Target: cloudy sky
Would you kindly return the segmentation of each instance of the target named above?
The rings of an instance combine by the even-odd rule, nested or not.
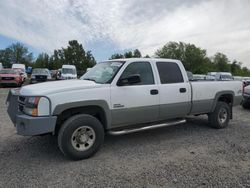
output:
[[[181,41],[194,44],[207,50],[209,57],[218,51],[225,53],[231,60],[236,59],[245,63],[243,65],[250,67],[250,0],[244,0],[150,0],[0,0],[0,48],[4,48],[14,42],[18,41],[28,45],[31,50],[37,53],[44,51],[50,53],[54,50],[66,45],[69,40],[75,39],[84,44],[85,48],[92,51],[97,60],[105,60],[113,53],[137,48],[141,50],[144,56],[147,54],[152,55],[160,47],[170,41]]]

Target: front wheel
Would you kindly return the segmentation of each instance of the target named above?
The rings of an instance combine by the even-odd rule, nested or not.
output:
[[[227,127],[229,123],[230,117],[230,108],[228,104],[224,102],[219,101],[216,106],[214,112],[210,113],[208,116],[209,123],[211,127],[219,129]]]
[[[60,130],[59,129],[58,140],[58,144],[60,149],[64,154],[65,155],[74,160],[79,160],[88,158],[94,155],[99,149],[103,143],[104,139],[104,132],[103,127],[99,120],[92,116],[84,114],[80,114],[72,117],[65,121]]]

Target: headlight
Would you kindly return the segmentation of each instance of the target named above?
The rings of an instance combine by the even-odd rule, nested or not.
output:
[[[34,116],[38,116],[38,102],[39,104],[40,97],[29,97],[26,102],[24,108],[24,113],[28,115]]]

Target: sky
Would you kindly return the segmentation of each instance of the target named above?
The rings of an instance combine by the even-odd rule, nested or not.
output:
[[[75,39],[82,43],[86,50],[91,50],[95,58],[99,61],[108,59],[114,53],[122,53],[128,50],[133,50],[137,48],[141,51],[143,55],[153,55],[155,51],[170,41],[180,41],[193,44],[207,50],[208,56],[212,56],[217,52],[225,53],[231,61],[235,59],[242,62],[244,66],[250,67],[250,0],[137,0],[0,0],[0,49],[8,46],[14,42],[20,42],[28,46],[35,55],[42,52],[52,53],[54,49],[58,49],[62,47],[66,47],[69,40]]]

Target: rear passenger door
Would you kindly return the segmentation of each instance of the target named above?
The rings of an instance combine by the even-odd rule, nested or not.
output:
[[[159,74],[160,84],[159,83],[160,105],[160,115],[159,119],[163,120],[168,119],[182,117],[186,116],[189,111],[190,111],[191,105],[191,88],[189,82],[184,82],[183,74],[180,69],[178,64],[174,62],[156,62],[156,66]]]
[[[158,85],[155,84],[155,78],[153,72],[152,65],[148,62],[130,62],[125,68],[120,76],[118,74],[118,79],[114,80],[111,86],[112,123],[113,128],[122,126],[127,125],[137,124],[156,121],[159,116],[159,102]],[[118,86],[117,83],[119,80],[131,75],[140,75],[141,81],[142,82],[134,84],[128,85]]]

